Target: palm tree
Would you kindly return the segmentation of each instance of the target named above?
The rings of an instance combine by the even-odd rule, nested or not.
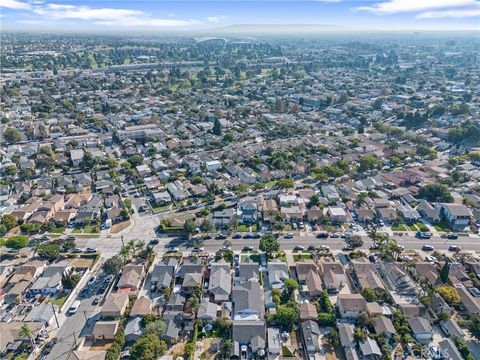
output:
[[[32,332],[26,323],[21,326],[20,333],[21,337],[28,338],[30,341],[32,346],[33,346],[35,342],[34,341]]]
[[[127,246],[122,246],[119,252],[119,254],[124,260],[124,262],[127,262],[130,258],[130,248]]]
[[[127,246],[128,250],[131,252],[131,256],[134,257],[135,257],[135,240],[129,240],[126,246]]]
[[[186,306],[187,304],[187,307],[190,311],[192,314],[196,312],[200,306],[199,300],[197,296],[191,296],[187,301]]]
[[[139,252],[144,249],[145,245],[144,241],[138,240],[134,243],[133,249],[134,247],[134,256],[136,256],[137,252]]]

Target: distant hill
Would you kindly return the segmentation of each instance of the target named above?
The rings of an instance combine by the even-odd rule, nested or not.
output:
[[[215,29],[215,33],[226,34],[281,34],[304,33],[331,32],[352,30],[351,28],[331,25],[315,24],[237,24],[229,26]]]

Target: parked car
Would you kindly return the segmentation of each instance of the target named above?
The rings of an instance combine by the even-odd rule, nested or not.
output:
[[[96,253],[97,251],[97,249],[96,248],[88,247],[87,247],[85,251],[87,253]]]
[[[100,301],[101,297],[99,296],[97,296],[97,298],[96,296],[92,302],[92,305],[98,305]]]
[[[457,240],[458,239],[458,235],[456,234],[450,233],[452,234],[448,234],[447,237],[447,239],[453,240]]]
[[[294,237],[293,233],[287,233],[285,236],[286,239],[292,239]]]
[[[88,281],[87,285],[90,286],[94,284],[97,278],[95,277],[97,276],[92,276]]]
[[[333,233],[329,236],[332,238],[338,238],[341,236],[337,233]]]
[[[344,251],[350,251],[354,250],[354,247],[350,245],[346,245],[341,249]]]
[[[456,252],[460,250],[459,246],[455,245],[450,245],[448,249],[449,251]]]
[[[79,300],[76,300],[71,306],[68,311],[68,314],[71,315],[75,314],[77,311],[81,303]]]
[[[423,245],[422,248],[423,251],[433,251],[434,249],[434,247],[430,245]]]
[[[203,252],[204,250],[204,248],[202,247],[194,247],[192,250],[192,252],[199,253],[199,252]]]
[[[229,246],[224,245],[222,246],[221,246],[220,250],[225,251],[229,250],[232,248]]]
[[[298,245],[294,247],[294,250],[301,251],[305,250],[305,247],[300,245]]]
[[[223,234],[219,234],[214,238],[218,240],[223,240],[227,239],[227,236]]]
[[[232,239],[240,239],[243,237],[239,234],[234,234],[232,237]]]
[[[316,236],[316,238],[328,238],[329,234],[328,232],[319,232]]]
[[[251,251],[254,249],[252,248],[254,247],[250,246],[247,245],[243,247],[243,251]]]
[[[320,249],[325,250],[329,250],[330,248],[330,247],[326,245],[322,245],[321,244]]]

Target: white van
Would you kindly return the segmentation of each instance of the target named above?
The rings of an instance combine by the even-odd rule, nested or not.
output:
[[[81,303],[79,300],[76,300],[69,309],[68,312],[68,314],[72,315],[76,313]]]

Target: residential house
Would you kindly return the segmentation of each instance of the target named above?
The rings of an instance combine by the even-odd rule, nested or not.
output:
[[[407,321],[412,330],[414,336],[417,341],[423,344],[428,344],[433,337],[433,330],[428,320],[422,317],[417,317],[413,318],[407,319]]]
[[[287,264],[282,262],[269,262],[267,266],[268,276],[268,283],[271,289],[276,288],[281,289],[283,286],[283,281],[289,277]]]
[[[270,327],[268,328],[267,329],[267,336],[268,352],[269,358],[274,358],[278,357],[281,353],[282,347],[282,342],[280,332],[281,331],[277,328]]]
[[[459,351],[452,340],[448,338],[445,338],[438,343],[438,349],[442,357],[442,359],[447,360],[463,360],[464,358]]]
[[[120,320],[104,321],[99,320],[95,324],[92,331],[91,335],[93,342],[113,342],[115,338],[115,335],[117,332],[120,324]]]
[[[342,265],[338,262],[333,262],[322,259],[320,262],[321,276],[326,290],[331,293],[335,293],[345,286],[346,282],[347,283],[344,269]]]
[[[367,312],[367,304],[365,298],[360,294],[339,294],[337,298],[337,304],[341,318],[351,319],[355,319],[362,315],[365,315]]]
[[[100,311],[101,316],[103,319],[112,318],[117,318],[122,316],[126,309],[129,303],[129,298],[128,294],[122,293],[110,293],[106,298],[102,307]]]
[[[262,320],[234,320],[232,326],[232,341],[233,345],[232,352],[232,358],[240,359],[249,358],[251,354],[256,354],[261,357],[265,356],[266,341],[266,333],[265,322]]]
[[[424,217],[431,222],[436,223],[441,221],[440,208],[435,206],[433,206],[427,201],[423,199],[421,199],[417,208],[417,211]]]
[[[239,223],[251,225],[256,223],[258,218],[258,213],[257,204],[256,200],[242,200],[237,205],[237,213],[236,215]]]
[[[473,297],[471,294],[463,284],[454,284],[455,287],[460,296],[462,306],[465,313],[469,315],[475,315],[480,314],[480,302],[479,298]]]
[[[345,210],[343,208],[339,207],[328,207],[327,211],[328,215],[333,223],[338,224],[342,224],[346,222],[347,220],[347,214]]]
[[[314,356],[320,351],[321,345],[321,333],[317,322],[311,320],[307,320],[300,324],[301,331],[303,344],[305,350],[309,356]]]
[[[369,337],[368,337],[364,340],[359,342],[360,353],[362,354],[362,359],[367,360],[374,360],[381,359],[382,355],[382,354],[381,350],[377,342],[373,339]]]
[[[201,299],[199,308],[197,312],[197,318],[203,320],[215,320],[217,317],[217,313],[218,305],[210,301],[208,297],[205,297]]]
[[[151,273],[151,278],[150,278],[152,290],[153,289],[157,291],[161,291],[166,288],[170,287],[177,264],[177,260],[174,258],[168,258],[155,265]]]
[[[420,220],[421,216],[418,212],[417,210],[413,209],[410,205],[406,204],[407,205],[398,205],[397,208],[397,212],[399,216],[402,220],[408,224],[412,224]]]
[[[27,322],[14,321],[10,322],[0,322],[0,355],[6,358],[7,354],[11,352],[15,351],[21,347],[23,343],[30,342],[32,338],[34,340],[41,336],[47,337],[45,329],[45,324],[41,322]],[[31,335],[30,339],[25,337],[22,332],[22,328],[25,324],[30,331]]]
[[[138,265],[130,264],[124,266],[122,270],[122,274],[117,284],[117,288],[126,290],[135,291],[139,289],[144,275],[144,265]]]
[[[355,347],[356,343],[356,341],[354,335],[355,328],[353,324],[347,323],[340,323],[337,325],[340,342],[343,348],[348,348]]]
[[[376,316],[374,320],[374,328],[376,333],[385,335],[388,339],[393,338],[391,337],[397,333],[395,328],[391,320],[388,318],[384,316]]]
[[[468,207],[462,204],[452,204],[446,203],[441,205],[441,215],[449,224],[453,231],[463,231],[469,224],[472,217],[472,213]]]
[[[232,279],[230,271],[230,265],[225,263],[213,263],[210,271],[209,292],[213,295],[216,302],[228,301],[230,296],[231,290],[232,284],[231,286]]]
[[[126,343],[130,343],[136,341],[142,334],[142,319],[139,317],[134,317],[130,319],[125,327],[124,334]]]
[[[299,308],[300,317],[300,321],[312,320],[315,321],[318,319],[318,313],[315,305],[311,303],[303,302],[304,303],[300,303]]]
[[[252,279],[242,282],[234,280],[232,292],[232,300],[234,313],[234,320],[259,320],[263,319],[264,309],[264,301],[263,286],[259,283],[257,279]]]
[[[142,296],[143,297],[138,297],[135,301],[131,309],[129,316],[132,317],[143,317],[144,315],[151,314],[152,312],[152,300],[149,298]]]
[[[450,337],[453,338],[457,337],[462,339],[466,337],[464,332],[459,325],[454,319],[450,318],[440,323],[440,326],[445,333]]]

